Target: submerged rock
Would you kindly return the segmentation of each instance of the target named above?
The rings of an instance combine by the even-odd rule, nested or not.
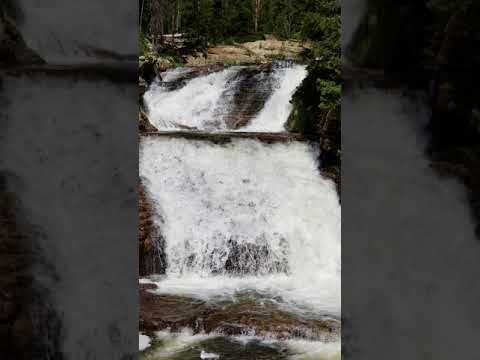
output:
[[[256,67],[246,67],[237,72],[230,81],[236,83],[232,94],[224,94],[223,98],[232,98],[232,107],[228,109],[228,113],[225,117],[225,121],[229,129],[238,129],[248,124],[264,108],[265,104],[272,94],[275,79],[271,76],[274,68],[270,64]]]
[[[275,273],[288,273],[288,263],[286,258],[281,260],[273,261],[270,260],[271,250],[267,244],[263,244],[251,243],[241,244],[234,240],[230,240],[228,245],[230,251],[227,259],[225,263],[225,271],[228,273],[238,275],[247,275]]]
[[[151,132],[155,132],[159,130],[151,124],[148,118],[145,113],[141,110],[140,109],[139,116],[139,131],[140,133]]]
[[[174,333],[186,327],[191,328],[196,333],[218,333],[230,335],[254,334],[258,336],[273,337],[280,339],[288,339],[293,337],[311,340],[327,341],[336,341],[340,335],[340,321],[332,318],[308,318],[303,315],[282,310],[277,303],[269,301],[262,301],[248,294],[239,297],[234,301],[209,302],[184,296],[166,295],[158,295],[152,292],[153,289],[140,285],[140,330],[144,332],[152,332],[170,328]]]

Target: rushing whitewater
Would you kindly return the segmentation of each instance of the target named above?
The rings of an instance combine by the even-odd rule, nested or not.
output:
[[[340,308],[340,208],[334,184],[319,175],[315,149],[305,143],[294,143],[267,145],[251,140],[236,140],[227,145],[216,145],[205,142],[174,139],[144,138],[141,143],[140,162],[140,174],[158,214],[162,214],[159,226],[166,239],[167,277],[161,284],[161,291],[201,296],[233,295],[238,290],[249,289],[280,296],[290,306],[339,316]]]
[[[228,311],[233,318],[243,311],[237,305],[252,311],[251,322],[240,320],[241,336],[225,336],[221,327],[215,332],[197,334],[191,329],[164,330],[154,334],[154,345],[145,351],[156,360],[170,359],[174,356],[191,359],[220,357],[250,360],[252,355],[267,359],[340,359],[339,333],[334,330],[326,336],[318,332],[313,323],[301,325],[303,320],[340,320],[341,224],[341,210],[334,183],[322,177],[319,171],[318,146],[305,142],[263,143],[255,139],[235,138],[220,144],[208,141],[163,136],[141,137],[139,173],[153,209],[153,220],[165,241],[159,246],[166,259],[165,273],[139,280],[142,284],[156,283],[155,294],[204,301],[223,307],[230,303]],[[284,62],[274,64],[210,68],[207,74],[192,68],[180,68],[167,71],[151,85],[143,98],[150,122],[159,130],[215,133],[229,131],[281,133],[285,131],[285,125],[292,110],[291,97],[307,74],[305,66]],[[292,319],[290,335],[275,333],[280,325],[274,319],[263,330],[254,317],[270,316],[270,312]],[[196,319],[201,329],[204,318]]]
[[[254,336],[242,335],[244,336],[234,336],[224,340],[223,347],[218,344],[221,334],[194,334],[191,329],[183,329],[182,331],[174,333],[168,330],[156,332],[155,335],[158,340],[167,345],[154,351],[156,360],[169,360],[173,356],[180,354],[184,354],[190,350],[196,350],[201,353],[194,359],[209,359],[207,354],[211,354],[211,358],[228,359],[232,359],[232,355],[236,359],[247,360],[251,360],[254,350],[249,354],[242,355],[237,349],[251,349],[252,345],[267,348],[274,350],[279,350],[281,359],[296,360],[340,360],[341,346],[340,342],[324,343],[302,340],[293,340],[280,341],[273,339],[266,339]],[[223,350],[230,349],[229,356],[225,357],[205,351],[204,347],[217,340],[216,346]],[[272,355],[269,359],[279,358],[279,355]],[[259,359],[268,359],[265,357],[259,357]]]
[[[156,80],[143,97],[150,122],[159,130],[167,130],[190,129],[212,131],[257,131],[280,132],[285,131],[285,124],[292,110],[290,100],[295,90],[307,74],[306,66],[280,62],[264,68],[252,66],[235,66],[216,72],[186,80],[179,86],[170,86],[189,72],[188,68],[173,69],[162,74],[162,81]]]

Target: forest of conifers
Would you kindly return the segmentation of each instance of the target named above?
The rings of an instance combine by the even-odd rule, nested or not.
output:
[[[271,34],[281,38],[301,38],[338,40],[340,28],[340,8],[335,0],[169,0],[139,0],[141,29],[143,34],[154,40],[164,34],[181,33],[213,43],[224,42],[228,39],[263,34]]]

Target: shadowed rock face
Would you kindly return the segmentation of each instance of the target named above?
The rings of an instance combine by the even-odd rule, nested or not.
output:
[[[151,132],[155,132],[159,130],[153,126],[143,111],[140,111],[139,114],[139,131],[140,133]]]
[[[157,288],[154,284],[140,285],[140,330],[144,332],[152,332],[168,328],[175,332],[187,327],[192,328],[195,333],[203,332],[210,333],[221,333],[227,335],[239,335],[253,332],[260,336],[274,336],[280,339],[295,337],[313,340],[334,341],[340,331],[340,321],[329,318],[305,318],[297,314],[290,313],[279,308],[277,304],[273,302],[258,301],[254,294],[250,293],[240,294],[235,301],[208,302],[183,296],[165,295],[157,295],[151,292]]]
[[[156,229],[152,219],[152,207],[149,201],[144,188],[140,182],[138,186],[139,200],[139,263],[140,268],[139,270],[140,276],[145,276],[153,274],[164,274],[166,267],[166,263],[165,252],[163,251],[164,241],[158,229]]]
[[[269,258],[271,251],[267,244],[254,244],[256,243],[240,244],[234,240],[230,240],[229,243],[230,252],[225,264],[225,271],[228,273],[238,275],[250,275],[266,273],[288,273],[288,263],[286,259],[275,261],[271,263],[265,260]]]
[[[255,67],[242,68],[230,81],[236,83],[233,93],[228,91],[223,94],[224,101],[232,104],[225,118],[227,124],[230,129],[237,129],[246,125],[256,116],[265,105],[266,102],[271,95],[273,90],[274,80],[271,75],[273,71],[272,64]]]

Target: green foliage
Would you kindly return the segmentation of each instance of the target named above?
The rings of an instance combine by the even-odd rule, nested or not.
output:
[[[312,41],[312,50],[304,56],[308,59],[312,59],[308,68],[308,75],[295,94],[292,100],[294,110],[289,120],[289,129],[309,134],[316,133],[321,121],[334,110],[340,107],[341,91],[340,75],[341,67],[341,55],[340,32],[341,27],[340,10],[335,1],[309,1],[308,6],[309,11],[305,11],[302,17],[299,33],[300,38]]]
[[[334,32],[340,30],[340,10],[336,0],[261,0],[257,15],[253,0],[162,0],[162,13],[153,16],[162,16],[164,26],[163,33],[179,32],[186,34],[190,37],[203,38],[206,42],[217,43],[237,37],[255,34],[255,18],[258,14],[258,34],[273,34],[282,39],[291,38],[298,38],[319,39],[324,36],[330,38]],[[151,0],[138,0],[141,11],[141,31],[148,34],[151,17]]]
[[[147,38],[143,32],[140,32],[139,37],[139,44],[140,56],[144,56],[145,55],[152,50],[152,46],[150,42]]]
[[[290,117],[288,126],[292,130],[308,134],[316,133],[323,118],[330,112],[340,106],[341,98],[340,69],[335,67],[331,67],[331,63],[332,59],[320,60],[320,59],[311,63],[308,68],[308,75],[294,95],[292,101],[294,109]]]
[[[186,42],[181,51],[185,52],[202,49],[217,43],[232,44],[260,40],[264,40],[264,34],[270,34],[282,39],[295,39],[309,42],[312,50],[305,52],[303,60],[309,64],[307,77],[298,89],[292,100],[294,108],[290,123],[292,129],[307,132],[314,132],[319,125],[320,119],[339,107],[341,92],[340,78],[341,58],[340,31],[341,27],[340,10],[337,0],[260,0],[260,7],[255,9],[255,1],[249,0],[163,0],[161,8],[163,12],[152,16],[162,16],[163,33],[183,32]],[[147,35],[151,16],[149,3],[154,0],[138,0],[143,3],[142,30]],[[180,50],[164,45],[158,50],[166,57],[179,56]],[[141,52],[151,48],[148,41],[141,36]],[[255,32],[255,22],[259,26]]]

